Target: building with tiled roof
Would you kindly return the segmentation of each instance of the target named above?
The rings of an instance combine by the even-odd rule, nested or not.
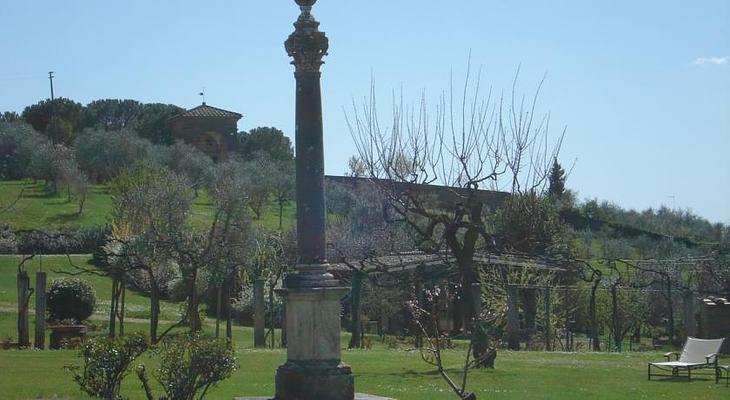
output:
[[[242,118],[241,114],[210,106],[203,102],[201,105],[171,117],[168,122],[173,140],[181,140],[196,147],[211,157],[216,162],[226,159],[235,146],[235,137],[237,133],[237,122]]]

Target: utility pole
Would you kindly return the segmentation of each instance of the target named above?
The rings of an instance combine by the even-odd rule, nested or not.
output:
[[[54,71],[49,71],[48,75],[49,75],[50,86],[51,94],[51,112],[49,126],[50,136],[54,145],[56,141],[55,135],[56,137],[55,126],[55,106],[54,95],[53,80],[54,76],[53,75]]]
[[[53,78],[54,78],[53,73],[54,73],[53,71],[49,71],[49,76],[51,95],[51,100],[53,103],[54,97]]]

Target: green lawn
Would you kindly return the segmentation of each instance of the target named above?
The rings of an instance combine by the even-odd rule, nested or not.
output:
[[[68,229],[73,230],[87,227],[100,226],[110,222],[112,203],[106,185],[93,185],[82,213],[78,215],[78,205],[74,202],[69,202],[65,193],[50,194],[42,182],[34,184],[30,181],[0,181],[0,210],[14,203],[13,207],[0,215],[0,223],[8,224],[15,230],[30,229]],[[210,220],[213,205],[209,195],[202,190],[196,199],[192,210],[191,223],[196,226],[202,227]],[[278,229],[278,207],[273,200],[266,207],[261,219],[253,222],[270,229]],[[283,227],[290,227],[295,219],[295,205],[291,202],[284,207],[283,218]]]
[[[689,383],[681,381],[646,381],[646,361],[662,358],[658,353],[625,353],[621,354],[512,352],[500,351],[496,370],[477,370],[470,374],[470,390],[475,391],[479,399],[714,399],[729,398],[730,389],[715,384],[710,376]],[[343,358],[354,370],[357,391],[389,396],[403,400],[440,399],[454,399],[453,395],[440,377],[414,351],[390,350],[377,346],[373,350],[343,351]],[[64,398],[85,399],[62,366],[77,362],[74,351],[13,351],[0,351],[0,390],[3,399],[31,399],[60,397]],[[241,368],[231,377],[210,393],[209,399],[230,399],[235,396],[248,395],[269,395],[274,392],[273,377],[277,366],[285,361],[285,353],[281,350],[255,350],[250,348],[251,334],[249,329],[236,328],[235,333],[237,350]],[[132,399],[143,399],[143,394],[136,377],[132,373],[124,381],[124,393]],[[450,351],[445,354],[448,362],[456,368],[462,355],[461,351]],[[155,362],[143,356],[139,361],[153,367]],[[459,374],[455,368],[452,373]]]
[[[16,311],[17,305],[16,279],[17,265],[20,260],[20,256],[1,255],[0,260],[0,312],[8,313]],[[26,262],[25,267],[29,274],[33,287],[35,280],[35,272],[42,269],[48,273],[48,286],[54,278],[63,277],[69,277],[60,271],[70,272],[75,271],[66,257],[58,256],[36,256],[33,260]],[[105,321],[109,313],[111,293],[111,280],[107,278],[93,275],[82,275],[81,278],[90,282],[96,290],[97,304],[93,321],[100,324]],[[140,293],[128,290],[125,301],[126,309],[126,317],[131,318],[149,318],[149,299]],[[177,320],[180,310],[180,305],[163,301],[161,305],[161,320]],[[15,325],[11,323],[2,323],[6,318],[0,313],[0,339],[17,335]],[[71,256],[73,264],[89,268],[93,268],[88,262],[89,256]],[[34,311],[34,295],[31,299],[30,309]],[[35,317],[31,316],[31,325]],[[11,317],[15,319],[15,312]]]
[[[715,384],[710,376],[689,383],[681,381],[646,381],[646,361],[663,359],[659,352],[607,353],[553,353],[500,351],[496,369],[474,371],[470,376],[469,388],[477,393],[479,399],[720,399],[730,397],[730,389]],[[375,344],[372,350],[343,351],[343,360],[353,367],[357,390],[406,400],[437,399],[453,399],[453,394],[431,366],[423,363],[418,353],[405,348],[389,349],[376,338],[371,338]],[[48,399],[52,398],[85,399],[63,366],[78,363],[75,351],[0,350],[0,399]],[[273,378],[276,368],[286,360],[284,350],[255,350],[251,348],[253,340],[251,328],[234,327],[234,340],[241,366],[232,378],[225,381],[206,398],[213,399],[227,399],[242,395],[267,395],[273,393]],[[8,336],[15,336],[15,268],[18,257],[0,256],[0,340]],[[107,279],[99,277],[87,277],[95,287],[100,304],[97,323],[102,324],[108,304],[110,286]],[[131,374],[125,380],[123,393],[131,399],[143,399],[143,393],[135,375]],[[149,302],[143,295],[130,292],[127,297],[129,308],[140,310],[138,316],[144,317]],[[64,257],[43,257],[43,269],[47,271],[55,269],[69,270],[70,266]],[[446,351],[445,359],[457,376],[463,351]],[[174,319],[178,314],[179,305],[166,302],[163,306],[163,319]],[[148,331],[148,325],[142,319],[127,323],[127,331]],[[156,361],[145,356],[138,360],[153,369]],[[27,269],[32,272],[39,268],[41,260],[37,258]],[[209,334],[213,331],[212,320],[206,319],[205,328]],[[87,257],[75,256],[74,263],[86,263]],[[349,334],[343,333],[342,344],[346,343]],[[102,330],[89,333],[93,335],[104,334]],[[161,323],[163,329],[170,323]]]

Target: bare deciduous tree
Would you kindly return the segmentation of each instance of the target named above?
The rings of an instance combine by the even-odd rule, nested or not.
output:
[[[467,331],[471,331],[478,313],[474,291],[468,290],[480,281],[473,255],[481,248],[489,248],[495,240],[484,219],[492,210],[479,189],[505,190],[514,193],[544,192],[551,165],[557,156],[563,136],[552,142],[548,134],[549,115],[538,116],[536,110],[541,81],[532,98],[517,97],[517,76],[513,82],[511,94],[494,96],[492,89],[482,93],[480,72],[474,79],[468,71],[462,91],[456,95],[452,81],[450,92],[441,95],[434,111],[429,108],[424,94],[416,106],[406,106],[402,95],[394,98],[392,125],[381,124],[377,111],[375,85],[371,86],[370,100],[360,108],[354,104],[352,113],[346,118],[367,178],[371,178],[386,195],[395,215],[410,227],[421,250],[432,252],[449,251],[455,258],[463,290],[462,299]],[[453,197],[448,201],[434,204],[428,192],[417,187],[425,184],[438,184],[452,188]]]

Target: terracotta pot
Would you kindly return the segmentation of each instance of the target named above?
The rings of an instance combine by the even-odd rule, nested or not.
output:
[[[2,341],[4,342],[0,342],[0,348],[2,348],[4,350],[17,349],[19,345],[19,342],[9,341]]]
[[[50,336],[50,349],[61,349],[67,343],[79,342],[84,340],[86,336],[86,325],[56,325],[49,328],[52,332]]]

